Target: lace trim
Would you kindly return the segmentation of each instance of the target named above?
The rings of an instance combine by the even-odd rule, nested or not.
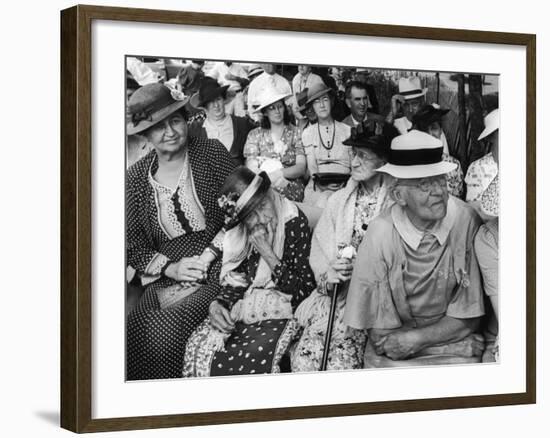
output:
[[[186,234],[186,231],[177,216],[173,199],[172,198],[177,191],[179,204],[182,212],[187,220],[192,231],[201,231],[205,229],[206,225],[204,214],[204,210],[195,192],[187,155],[186,154],[184,165],[175,190],[158,183],[153,177],[151,171],[154,161],[151,164],[149,171],[149,181],[153,189],[155,200],[157,207],[159,224],[164,233],[170,238],[174,238]]]
[[[148,275],[161,275],[162,269],[166,264],[170,260],[163,254],[157,253],[152,259],[147,266],[144,272]]]

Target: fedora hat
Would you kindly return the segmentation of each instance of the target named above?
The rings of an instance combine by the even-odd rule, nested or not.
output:
[[[419,109],[417,113],[413,115],[412,120],[413,126],[417,129],[422,131],[426,131],[430,124],[436,122],[440,122],[445,115],[451,110],[447,109],[442,109],[439,105],[435,104],[425,104]]]
[[[482,140],[484,138],[488,136],[498,129],[499,129],[500,121],[499,109],[497,108],[485,116],[484,120],[484,124],[485,128],[481,133],[478,138],[478,140]]]
[[[265,108],[274,103],[278,101],[283,100],[292,95],[289,93],[281,93],[274,88],[270,87],[265,90],[259,97],[259,106],[253,112],[261,112]]]
[[[184,106],[188,102],[189,98],[179,91],[168,87],[159,83],[152,83],[143,86],[136,90],[131,96],[127,105],[127,114],[128,118],[127,129],[127,135],[133,135],[141,132],[161,121]]]
[[[392,140],[388,163],[376,170],[385,173],[397,178],[421,178],[440,175],[448,173],[456,169],[457,165],[453,163],[442,161],[443,147],[442,141],[428,134],[414,129],[405,134],[396,137]]]
[[[205,77],[202,81],[199,87],[198,91],[191,96],[190,103],[194,108],[201,109],[205,109],[206,105],[221,96],[225,99],[227,91],[230,85],[223,86],[219,86],[218,82],[214,78]]]
[[[333,90],[325,85],[324,83],[315,83],[308,91],[308,95],[306,103],[306,105],[310,104],[315,100],[320,97],[326,94],[333,93]]]
[[[427,93],[427,88],[421,88],[421,83],[419,78],[415,76],[404,78],[400,78],[398,84],[399,94],[408,100],[423,96]]]

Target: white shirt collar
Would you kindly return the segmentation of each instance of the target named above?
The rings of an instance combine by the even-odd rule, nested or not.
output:
[[[397,204],[392,207],[391,213],[394,225],[399,234],[408,246],[417,250],[423,238],[426,234],[430,234],[436,237],[440,245],[444,245],[453,226],[456,215],[456,211],[457,207],[454,198],[450,195],[447,207],[447,212],[445,217],[441,220],[431,229],[426,231],[420,230],[411,222],[403,207]]]

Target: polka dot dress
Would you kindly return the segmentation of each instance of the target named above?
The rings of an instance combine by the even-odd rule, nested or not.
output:
[[[144,272],[153,258],[160,253],[172,261],[201,254],[223,226],[224,216],[217,203],[220,189],[226,177],[235,167],[226,149],[217,140],[199,139],[191,137],[188,145],[189,161],[196,193],[205,210],[206,228],[201,231],[188,233],[172,239],[161,228],[153,190],[148,180],[149,169],[155,171],[156,153],[153,151],[129,168],[127,176],[127,263],[140,273]],[[174,284],[173,280],[164,276],[147,286],[142,298],[134,310],[127,316],[127,380],[159,379],[180,377],[187,338],[206,317],[209,305],[219,292],[218,280],[220,268],[220,261],[211,264],[206,284],[175,307],[164,309],[160,308],[157,296],[158,290]]]
[[[298,334],[299,326],[295,318],[290,319],[264,319],[252,324],[238,323],[225,344],[224,351],[216,351],[209,347],[213,345],[213,339],[217,337],[219,332],[212,328],[208,318],[190,337],[183,367],[183,376],[190,377],[217,376],[241,374],[279,373],[281,360]],[[308,262],[310,247],[310,232],[305,215],[300,211],[299,216],[285,223],[285,241],[281,263],[273,270],[272,277],[278,290],[292,296],[291,303],[293,311],[315,288],[314,277]],[[244,288],[234,288],[228,287],[223,289],[217,297],[224,306],[230,308],[244,295]],[[252,251],[249,257],[243,261],[237,270],[242,272],[251,280],[255,275],[259,261],[259,254]],[[266,314],[271,314],[266,308]]]

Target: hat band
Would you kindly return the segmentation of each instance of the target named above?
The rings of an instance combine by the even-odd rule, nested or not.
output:
[[[407,166],[419,165],[434,164],[438,163],[442,161],[443,147],[439,147],[437,148],[406,150],[391,150],[389,163],[394,165]]]
[[[411,90],[398,93],[403,96],[407,96],[417,94],[422,94],[423,92],[423,90],[419,89],[413,89],[415,90]]]
[[[176,102],[169,94],[160,99],[154,102],[148,106],[140,110],[130,110],[131,118],[135,128],[140,122],[145,121],[153,121],[152,115],[157,112],[170,105]]]

